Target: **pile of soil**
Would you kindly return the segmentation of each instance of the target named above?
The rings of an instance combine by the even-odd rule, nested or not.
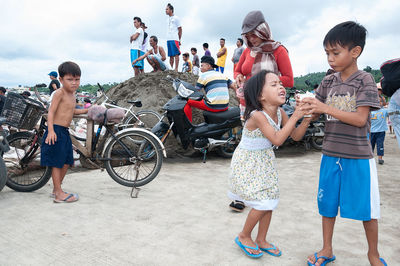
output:
[[[199,77],[190,73],[183,73],[172,71],[145,73],[127,80],[108,90],[106,94],[111,99],[117,102],[118,105],[126,107],[131,106],[126,101],[141,100],[143,105],[141,109],[146,110],[152,110],[161,114],[165,113],[162,108],[164,104],[177,95],[172,86],[172,82],[166,78],[168,76],[181,79],[194,85]],[[183,150],[179,143],[176,141],[175,136],[171,133],[165,144],[168,157],[189,155],[194,152],[191,147],[187,150]],[[193,109],[193,123],[196,124],[204,122],[201,110]],[[230,89],[230,106],[238,106],[238,102],[234,91]]]

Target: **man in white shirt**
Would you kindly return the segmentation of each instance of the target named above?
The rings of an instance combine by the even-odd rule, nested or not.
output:
[[[144,34],[143,30],[141,27],[141,19],[138,17],[134,17],[134,23],[135,31],[133,35],[132,34],[130,38],[131,46],[131,64],[134,70],[135,76],[139,75],[140,71],[140,69],[143,69],[144,65],[143,59],[134,63],[133,62],[142,55],[145,54],[141,51],[142,43],[143,45]]]
[[[178,71],[179,57],[180,53],[181,54],[180,50],[182,31],[182,27],[180,21],[178,17],[174,15],[174,10],[173,6],[169,3],[168,2],[166,9],[166,14],[168,15],[167,26],[167,41],[168,55],[170,58],[170,63],[172,70],[174,67],[174,60],[175,62],[175,71]]]

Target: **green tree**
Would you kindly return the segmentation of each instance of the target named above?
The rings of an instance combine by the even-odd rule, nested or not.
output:
[[[372,72],[372,68],[369,66],[365,67],[363,70],[366,72],[371,73]]]

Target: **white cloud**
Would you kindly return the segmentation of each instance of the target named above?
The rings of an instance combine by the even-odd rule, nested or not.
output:
[[[134,75],[129,60],[129,37],[133,31],[132,20],[134,16],[140,16],[148,27],[148,34],[159,36],[159,43],[165,47],[166,16],[164,11],[166,3],[154,0],[138,1],[129,1],[117,0],[111,1],[79,0],[61,1],[39,0],[35,1],[23,0],[18,1],[4,0],[0,12],[0,35],[3,39],[0,43],[0,86],[30,85],[49,81],[47,74],[52,70],[56,70],[60,63],[67,60],[76,61],[82,68],[82,84],[89,83],[123,81]],[[231,77],[233,66],[231,60],[236,40],[240,35],[241,21],[249,11],[259,9],[263,11],[275,38],[288,48],[295,76],[317,71],[325,71],[328,67],[322,45],[323,38],[330,28],[345,20],[356,20],[365,26],[369,31],[365,50],[359,60],[359,67],[363,69],[367,64],[376,69],[385,60],[399,56],[397,47],[400,40],[397,29],[400,24],[400,1],[377,1],[310,1],[304,2],[281,1],[277,3],[262,1],[247,2],[238,0],[234,1],[217,1],[205,0],[201,2],[176,0],[171,3],[175,6],[175,13],[182,18],[183,26],[183,39],[182,52],[189,52],[191,47],[197,47],[200,58],[204,53],[201,43],[208,42],[214,58],[219,48],[219,37],[225,37],[228,50],[226,74]]]

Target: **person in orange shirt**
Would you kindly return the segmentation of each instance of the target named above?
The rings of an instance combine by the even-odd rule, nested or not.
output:
[[[220,39],[220,44],[221,48],[219,50],[217,54],[217,66],[216,71],[221,71],[219,72],[224,73],[224,69],[227,55],[227,49],[225,46],[225,39],[223,38]]]

